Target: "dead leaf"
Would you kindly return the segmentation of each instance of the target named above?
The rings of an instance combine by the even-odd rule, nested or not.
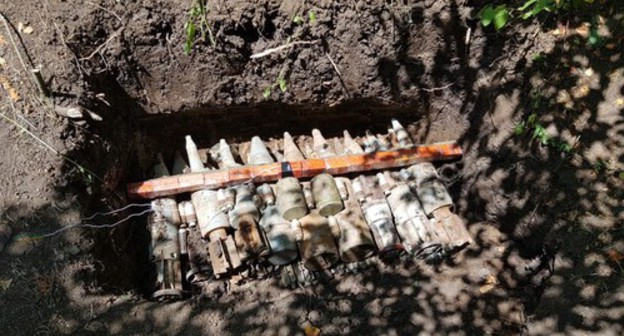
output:
[[[488,274],[483,281],[484,284],[479,288],[479,292],[482,294],[486,293],[490,291],[495,288],[498,283],[497,278],[492,274]]]
[[[310,324],[309,324],[304,327],[304,332],[306,336],[319,336],[320,334],[320,329]]]
[[[624,98],[619,98],[615,100],[615,105],[618,107],[623,107],[624,105]]]
[[[575,29],[576,33],[582,36],[583,37],[589,37],[590,25],[589,23],[583,23],[583,24]]]
[[[616,263],[621,261],[624,260],[624,255],[615,249],[611,249],[607,251],[607,253],[610,259]]]
[[[32,34],[34,32],[34,28],[33,28],[30,26],[26,27],[25,27],[23,31],[26,34]]]

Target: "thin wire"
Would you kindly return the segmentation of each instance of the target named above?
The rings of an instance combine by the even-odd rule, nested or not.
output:
[[[95,213],[91,216],[83,218],[80,220],[85,221],[90,220],[98,216],[103,215],[108,215],[117,213],[133,207],[151,207],[151,204],[137,203],[132,203],[122,208],[114,210],[107,212],[97,212]]]
[[[155,211],[150,208],[150,209],[143,211],[139,213],[132,214],[114,223],[110,224],[101,224],[103,225],[85,223],[87,224],[79,223],[63,227],[57,230],[37,237],[38,238],[47,238],[58,234],[69,229],[79,227],[84,227],[97,229],[108,228],[112,228],[117,226],[133,217],[138,217],[143,215]]]

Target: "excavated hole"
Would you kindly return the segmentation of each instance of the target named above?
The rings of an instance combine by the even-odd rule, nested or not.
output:
[[[180,151],[186,159],[184,135],[191,135],[201,152],[214,146],[222,137],[235,147],[237,143],[247,142],[256,134],[268,143],[280,140],[286,130],[295,138],[304,135],[309,136],[313,128],[319,128],[326,138],[341,137],[344,129],[348,130],[353,137],[362,137],[368,129],[374,133],[386,134],[391,118],[398,118],[411,134],[417,144],[431,138],[428,134],[427,111],[423,106],[385,106],[369,100],[354,100],[334,107],[314,106],[293,106],[281,104],[262,104],[254,106],[219,108],[209,108],[158,115],[140,114],[124,118],[124,123],[112,122],[98,130],[98,135],[107,138],[118,151],[99,155],[93,163],[106,167],[105,176],[114,170],[118,176],[117,192],[124,196],[126,183],[149,179],[157,153],[162,153],[167,165],[172,168],[175,150]],[[146,226],[146,217],[144,216],[105,233],[99,232],[91,233],[95,242],[94,255],[96,262],[95,278],[98,285],[108,291],[122,291],[135,290],[144,295],[151,294],[155,273],[148,257],[149,235]],[[86,209],[95,210],[101,205],[86,203]],[[446,134],[441,140],[452,140],[454,136]],[[179,195],[178,201],[188,199],[189,195]],[[102,199],[113,199],[112,195],[104,193]],[[93,160],[93,150],[89,154]],[[123,200],[128,203],[135,200]]]

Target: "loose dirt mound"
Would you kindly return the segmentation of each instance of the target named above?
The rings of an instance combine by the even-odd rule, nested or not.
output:
[[[558,26],[547,19],[545,26],[519,25],[498,33],[479,26],[475,14],[482,5],[466,1],[368,2],[301,4],[287,1],[209,2],[206,19],[211,30],[202,41],[200,28],[188,56],[184,51],[191,1],[147,1],[139,4],[107,1],[59,2],[26,1],[0,4],[9,28],[0,30],[0,82],[3,97],[0,136],[0,221],[14,229],[12,243],[0,256],[0,323],[7,334],[294,334],[310,323],[326,334],[505,333],[536,332],[623,332],[617,323],[624,315],[624,298],[611,293],[621,288],[622,232],[623,97],[621,8],[604,10],[608,17],[590,16]],[[145,179],[158,151],[169,160],[183,145],[184,134],[191,134],[200,147],[209,147],[223,137],[231,142],[246,141],[253,135],[277,139],[285,130],[299,136],[316,127],[329,137],[348,129],[353,135],[385,131],[391,116],[401,120],[418,143],[458,139],[465,152],[464,160],[439,167],[477,243],[460,258],[435,267],[409,264],[375,269],[337,281],[289,292],[269,280],[231,289],[218,282],[208,292],[174,304],[158,304],[144,299],[145,276],[148,271],[145,220],[136,220],[110,229],[65,231],[47,238],[41,235],[71,225],[92,214],[126,205],[124,183]],[[71,121],[55,114],[47,99],[39,97],[29,71],[39,65],[57,106],[81,106],[102,117],[103,121]],[[128,211],[88,220],[95,224],[109,224],[132,213]],[[586,43],[589,21],[603,40],[597,47]]]

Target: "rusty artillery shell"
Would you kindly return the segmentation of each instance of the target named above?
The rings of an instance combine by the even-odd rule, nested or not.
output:
[[[354,192],[349,192],[349,197],[344,200],[345,209],[335,215],[334,217],[340,229],[340,234],[337,240],[341,260],[348,263],[354,262],[366,259],[375,253],[376,247],[365,219]],[[345,188],[348,190],[352,189],[351,185],[346,178],[344,180]]]
[[[282,265],[289,264],[297,258],[298,254],[295,238],[291,229],[291,223],[282,217],[278,208],[274,205],[268,205],[265,209],[261,219],[260,224],[267,238],[271,251],[268,261],[275,265]]]
[[[337,262],[339,256],[329,224],[328,219],[318,214],[318,212],[314,211],[298,220],[301,231],[302,237],[300,245],[300,250],[304,267],[311,271],[319,271],[330,267]]]
[[[183,158],[181,153],[179,151],[175,151],[174,160],[174,164],[172,170],[172,174],[176,175],[188,173],[190,172],[190,168],[186,163]]]
[[[226,229],[218,229],[210,232],[208,247],[209,256],[215,277],[218,279],[228,274],[232,274],[238,270],[243,265],[236,247],[236,244],[232,236],[228,235]]]
[[[325,217],[333,215],[337,213],[343,209],[343,205],[339,190],[333,177],[328,174],[320,174],[311,179],[311,190],[318,210],[320,215]]]
[[[263,141],[258,136],[254,136],[251,140],[249,155],[249,161],[248,159],[249,164],[254,165],[258,165],[272,163],[274,162],[274,160]]]
[[[181,222],[177,204],[174,199],[166,198],[162,198],[152,201],[152,207],[155,211],[148,218],[151,240],[151,259],[156,267],[157,274],[155,290],[152,297],[158,300],[179,299],[183,296],[181,265],[180,260],[180,249],[178,231]]]
[[[280,180],[276,183],[276,204],[283,218],[287,220],[299,219],[307,214],[308,210],[303,192],[301,186],[301,185],[297,179],[293,177],[287,177]]]
[[[227,215],[219,209],[217,197],[217,191],[211,190],[201,190],[191,194],[191,200],[195,209],[198,224],[202,237],[207,239],[212,231],[219,229],[227,229],[230,227]]]
[[[284,132],[283,145],[283,161],[288,161],[288,162],[305,160],[305,158],[295,143],[292,137],[288,132]]]

